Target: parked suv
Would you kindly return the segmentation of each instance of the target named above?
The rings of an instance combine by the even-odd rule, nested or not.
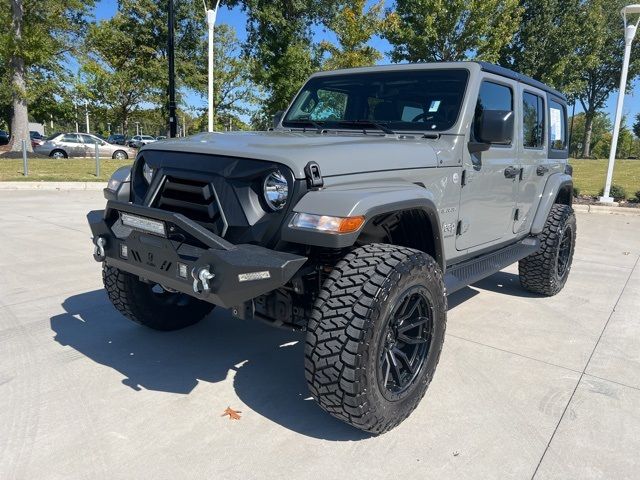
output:
[[[572,172],[568,163],[567,112],[565,96],[540,82],[494,65],[470,62],[387,66],[319,73],[311,77],[270,132],[204,134],[147,145],[140,151],[132,168],[117,170],[106,189],[107,209],[89,213],[97,262],[102,262],[104,285],[115,308],[131,320],[157,330],[174,330],[196,323],[217,306],[230,309],[233,316],[307,332],[304,353],[305,376],[311,393],[325,411],[357,428],[376,433],[388,431],[403,421],[418,405],[434,375],[444,341],[448,295],[518,261],[522,288],[548,297],[562,291],[571,269],[577,225],[572,206]]]
[[[111,144],[91,134],[75,133],[59,133],[51,136],[41,145],[34,147],[35,152],[40,154],[45,155],[58,159],[72,157],[91,157],[95,156],[95,145],[98,144],[100,157],[108,157],[120,160],[124,160],[135,156],[135,152],[128,147],[124,146]]]

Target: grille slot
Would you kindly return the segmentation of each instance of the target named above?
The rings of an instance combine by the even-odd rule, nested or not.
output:
[[[181,214],[194,221],[218,235],[222,236],[226,233],[227,225],[221,206],[212,183],[200,180],[180,178],[168,175],[163,182],[154,204],[155,208]]]

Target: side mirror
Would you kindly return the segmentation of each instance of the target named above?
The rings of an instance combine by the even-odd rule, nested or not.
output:
[[[273,118],[273,128],[277,128],[279,125],[285,112],[282,110],[280,111],[276,112]]]
[[[514,112],[501,110],[485,110],[477,121],[475,133],[476,141],[470,142],[469,149],[471,153],[475,153],[488,150],[492,144],[507,145],[511,143],[513,139],[514,121]]]

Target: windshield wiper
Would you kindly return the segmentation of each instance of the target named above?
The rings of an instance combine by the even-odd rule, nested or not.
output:
[[[354,125],[358,126],[363,125],[369,125],[374,127],[382,131],[386,134],[396,135],[396,132],[390,128],[384,123],[368,120],[342,120],[336,123],[350,125]]]
[[[299,120],[291,120],[286,122],[286,123],[299,125],[304,125],[311,126],[316,129],[317,132],[320,133],[326,128],[321,124],[312,120],[305,119],[301,119]],[[303,131],[307,131],[305,127],[303,127]]]

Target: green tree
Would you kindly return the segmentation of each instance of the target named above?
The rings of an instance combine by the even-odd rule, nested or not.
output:
[[[240,115],[245,115],[249,113],[252,106],[257,102],[256,87],[251,80],[251,62],[241,56],[241,47],[233,28],[225,24],[216,25],[214,36],[214,100],[213,104],[214,118],[214,123],[216,130],[223,130],[228,127],[230,117],[233,121]],[[199,93],[201,97],[206,98],[208,94],[208,44],[203,40],[196,55],[197,69],[188,86]],[[208,114],[205,108],[204,116],[206,119]]]
[[[597,112],[592,121],[592,134],[590,137],[591,144],[588,151],[593,152],[595,147],[599,144],[598,153],[602,153],[603,145],[610,145],[611,137],[612,123],[608,115],[603,112]],[[569,122],[573,121],[573,134],[571,140],[570,151],[572,155],[577,155],[585,149],[583,143],[586,123],[586,116],[584,112],[576,115]],[[608,152],[605,156],[608,156]]]
[[[393,46],[391,57],[393,61],[425,62],[436,61],[456,61],[474,58],[491,62],[497,61],[503,48],[511,41],[513,35],[517,30],[523,12],[517,0],[396,0],[395,10],[389,13],[386,37]]]
[[[372,65],[382,58],[382,54],[373,47],[366,44],[372,37],[381,33],[385,23],[383,15],[384,0],[378,2],[365,11],[367,0],[348,0],[333,17],[327,21],[326,26],[336,34],[338,45],[325,41],[320,42],[320,49],[322,53],[327,53],[331,56],[324,62],[324,69],[338,69],[360,67]]]
[[[7,82],[11,93],[11,127],[12,139],[10,148],[15,151],[21,149],[21,140],[27,140],[28,149],[31,149],[28,127],[29,115],[29,100],[32,92],[31,74],[46,72],[50,80],[55,80],[63,72],[62,64],[69,52],[75,51],[84,32],[88,10],[93,6],[94,0],[48,0],[45,5],[39,0],[10,0],[10,9],[3,4],[0,10],[0,23],[10,27],[0,32],[0,49],[3,53],[3,62],[4,78]]]
[[[579,18],[580,34],[576,37],[578,53],[574,67],[579,74],[579,86],[576,92],[576,97],[582,106],[585,113],[585,128],[582,140],[583,147],[582,156],[587,157],[591,156],[593,124],[598,113],[604,106],[610,95],[618,89],[624,49],[623,26],[619,13],[620,9],[629,2],[625,0],[585,0],[582,4]],[[634,48],[629,69],[629,86],[640,72],[640,58]]]
[[[523,9],[522,18],[516,33],[501,53],[500,64],[504,66],[544,82],[570,95],[577,89],[578,73],[574,67],[578,53],[576,48],[581,28],[578,23],[580,10],[580,0],[520,0]]]
[[[260,128],[268,127],[271,118],[277,111],[285,109],[293,96],[312,72],[320,67],[320,57],[313,47],[311,26],[332,17],[339,3],[332,0],[229,0],[226,5],[233,6],[240,5],[247,16],[247,26],[248,36],[244,51],[245,55],[253,60],[252,79],[265,91],[266,97],[261,110],[254,115],[253,124]]]
[[[637,138],[640,138],[640,113],[638,113],[635,118],[635,122],[633,125],[632,130],[634,134]]]
[[[162,85],[158,85],[156,74],[160,75],[161,65],[156,61],[154,48],[140,41],[140,37],[131,35],[129,19],[121,10],[113,18],[92,25],[87,36],[86,49],[87,53],[83,56],[82,69],[86,79],[88,94],[94,101],[112,111],[114,123],[120,124],[123,132],[127,131],[130,117],[139,107],[142,102],[157,98],[162,95]]]

